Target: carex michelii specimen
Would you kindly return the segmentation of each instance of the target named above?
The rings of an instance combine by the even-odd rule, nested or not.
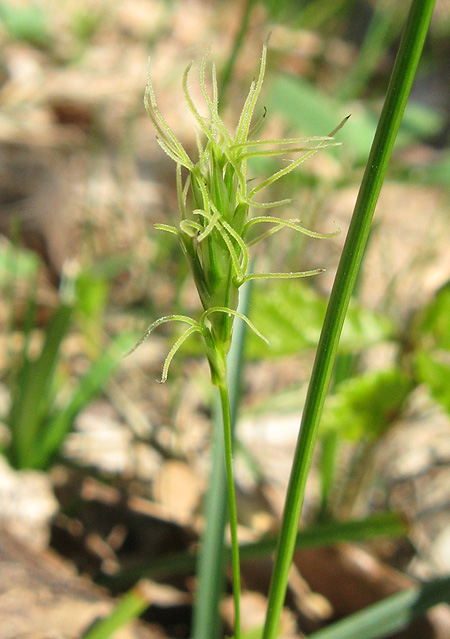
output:
[[[176,180],[180,218],[177,225],[155,224],[155,228],[176,235],[188,262],[204,310],[198,321],[184,315],[167,315],[153,322],[135,348],[140,345],[160,324],[174,321],[185,322],[189,327],[175,342],[164,361],[161,382],[166,381],[170,364],[179,347],[194,333],[199,333],[210,366],[212,383],[220,386],[226,371],[226,356],[230,346],[234,318],[239,317],[263,340],[268,342],[247,317],[237,312],[239,289],[245,282],[254,279],[298,278],[319,274],[323,269],[281,273],[248,273],[249,249],[272,234],[286,227],[314,238],[324,239],[336,235],[339,231],[323,234],[303,228],[299,219],[285,219],[271,215],[250,215],[251,209],[270,210],[292,202],[290,198],[274,201],[261,201],[258,194],[292,171],[319,150],[334,145],[333,137],[345,121],[326,137],[257,140],[256,135],[264,121],[266,111],[254,122],[254,114],[265,74],[268,40],[263,45],[258,76],[252,81],[234,133],[230,133],[219,114],[218,91],[216,68],[212,65],[212,91],[211,96],[206,84],[207,51],[201,62],[199,75],[201,91],[209,112],[209,118],[200,114],[189,93],[188,78],[192,63],[185,70],[182,83],[185,100],[198,126],[197,135],[198,156],[195,161],[190,157],[158,109],[150,71],[144,99],[145,107],[155,127],[159,145],[176,164]],[[293,159],[284,167],[262,180],[254,180],[248,176],[248,159],[274,156],[289,156]],[[255,234],[253,227],[271,227]]]

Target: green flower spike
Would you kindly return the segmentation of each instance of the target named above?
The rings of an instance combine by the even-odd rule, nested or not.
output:
[[[193,162],[159,111],[150,74],[144,100],[147,111],[157,131],[159,145],[176,164],[178,202],[181,216],[179,227],[156,223],[155,228],[176,235],[190,267],[204,311],[199,322],[182,315],[172,315],[159,319],[151,325],[138,345],[156,328],[163,323],[179,320],[190,325],[172,347],[165,361],[161,381],[166,381],[169,366],[177,350],[188,337],[196,332],[200,333],[210,366],[213,384],[220,384],[225,374],[225,359],[229,349],[234,318],[241,317],[255,333],[265,340],[247,318],[237,313],[239,286],[252,279],[283,278],[300,278],[320,273],[323,269],[286,273],[247,273],[249,261],[249,247],[286,227],[314,238],[329,238],[339,233],[321,234],[305,229],[297,219],[284,219],[267,215],[249,218],[249,208],[271,209],[289,203],[291,199],[263,202],[255,199],[261,191],[289,173],[320,149],[334,145],[333,136],[345,122],[341,123],[329,136],[321,137],[265,140],[249,140],[250,136],[255,134],[263,122],[266,113],[252,126],[254,111],[262,87],[266,64],[267,42],[263,46],[258,77],[252,81],[234,135],[229,132],[219,114],[216,69],[212,64],[212,97],[208,92],[205,79],[208,50],[203,58],[200,67],[200,86],[210,117],[200,115],[189,93],[188,80],[191,64],[185,70],[182,83],[184,96],[201,132],[197,134],[198,160]],[[247,167],[248,158],[281,156],[295,153],[293,160],[285,167],[250,188]],[[247,240],[248,231],[258,224],[273,225],[270,229]]]

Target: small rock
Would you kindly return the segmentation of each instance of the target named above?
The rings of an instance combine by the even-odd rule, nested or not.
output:
[[[53,492],[49,477],[45,473],[32,470],[15,471],[8,464],[4,458],[0,457],[0,522],[14,535],[30,547],[36,550],[44,549],[48,546],[49,536],[49,525],[58,508],[58,504]]]

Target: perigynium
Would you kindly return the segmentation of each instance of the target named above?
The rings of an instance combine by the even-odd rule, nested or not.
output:
[[[150,74],[145,94],[145,106],[157,132],[158,144],[176,164],[176,180],[180,218],[177,225],[156,224],[155,228],[176,235],[188,262],[204,310],[198,320],[179,314],[165,316],[153,322],[135,348],[140,344],[161,324],[176,321],[187,323],[188,328],[173,344],[164,362],[161,381],[166,381],[171,361],[182,344],[195,332],[200,335],[211,372],[211,382],[219,388],[224,431],[226,473],[231,540],[235,620],[235,639],[240,639],[240,577],[236,503],[233,476],[231,422],[226,370],[226,358],[230,347],[234,318],[239,317],[263,340],[268,342],[247,317],[237,311],[240,286],[252,279],[300,278],[321,273],[323,269],[292,272],[248,273],[250,247],[286,227],[314,238],[321,239],[334,236],[337,232],[324,234],[305,229],[299,219],[285,219],[271,215],[250,215],[250,209],[270,210],[291,203],[291,198],[274,201],[260,201],[259,194],[292,171],[320,149],[335,144],[333,137],[345,120],[328,136],[320,137],[260,140],[255,137],[265,118],[265,108],[254,123],[254,114],[263,83],[267,53],[267,42],[263,45],[258,76],[252,82],[234,132],[230,133],[219,114],[216,68],[212,64],[212,94],[207,90],[206,79],[207,51],[201,62],[199,75],[201,91],[210,117],[201,116],[187,89],[191,63],[185,70],[182,84],[185,100],[197,124],[197,161],[192,160],[159,111]],[[253,158],[287,156],[292,157],[286,165],[264,179],[254,179],[248,175],[248,159]],[[269,227],[256,232],[253,227]]]

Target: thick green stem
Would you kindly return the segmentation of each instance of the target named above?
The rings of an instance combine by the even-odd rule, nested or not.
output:
[[[285,506],[269,596],[268,610],[262,639],[275,639],[278,633],[279,623],[285,596],[303,502],[306,482],[309,471],[324,403],[330,382],[342,328],[367,241],[375,208],[417,67],[434,6],[434,0],[413,0],[388,89],[385,102],[373,143],[335,280],[321,334],[306,400],[287,493]]]
[[[235,639],[241,639],[240,618],[240,574],[239,547],[237,529],[237,512],[235,491],[233,475],[233,452],[229,397],[226,379],[219,386],[223,418],[226,474],[229,517],[231,540],[232,568],[233,576],[233,588],[235,615]]]

